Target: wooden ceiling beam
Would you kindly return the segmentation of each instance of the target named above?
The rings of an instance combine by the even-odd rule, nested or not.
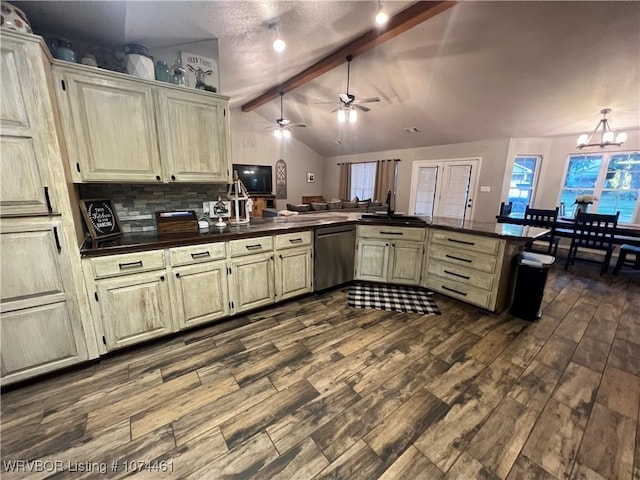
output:
[[[311,66],[280,84],[271,88],[256,98],[241,106],[242,112],[249,112],[278,97],[281,91],[286,93],[307,83],[321,75],[345,63],[347,55],[358,56],[395,37],[415,26],[454,6],[457,1],[418,1],[390,18],[385,28],[373,28],[352,41],[342,46]]]

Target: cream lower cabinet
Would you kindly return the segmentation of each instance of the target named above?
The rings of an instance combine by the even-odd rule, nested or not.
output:
[[[275,263],[275,287],[277,300],[280,301],[312,291],[312,237],[311,232],[299,232],[279,235],[275,237],[276,248]]]
[[[510,300],[511,270],[511,259],[522,247],[502,239],[451,231],[432,229],[430,236],[430,243],[427,256],[424,286],[441,293],[488,310],[498,312],[506,308]]]
[[[229,270],[227,266],[225,242],[184,247],[170,248],[172,271],[172,283],[175,301],[175,318],[178,329],[183,329],[228,316],[231,311],[228,292],[228,280]]]
[[[71,247],[63,241],[60,219],[32,219],[3,220],[0,238],[0,267],[1,317],[0,328],[2,385],[11,383],[81,362],[88,358],[86,339],[75,298],[72,274],[69,263],[68,252]]]
[[[274,269],[273,236],[229,241],[230,288],[230,293],[233,312],[237,313],[275,303]]]
[[[358,280],[383,282],[396,284],[419,285],[421,277],[424,251],[425,228],[419,228],[384,226],[380,227],[359,225],[357,230],[355,278]]]
[[[89,260],[89,271],[84,274],[92,277],[88,281],[93,290],[92,309],[99,336],[101,331],[103,345],[107,351],[141,342],[168,334],[173,330],[169,280],[164,261],[164,251],[145,252],[94,258]]]

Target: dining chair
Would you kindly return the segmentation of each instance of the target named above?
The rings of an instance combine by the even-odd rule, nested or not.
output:
[[[559,212],[559,207],[552,209],[536,209],[530,208],[528,204],[525,209],[524,219],[525,225],[548,229],[550,230],[546,235],[528,243],[525,246],[525,250],[535,252],[543,253],[556,256],[560,238],[556,236],[557,219]],[[544,251],[534,250],[534,241],[546,242],[547,246]]]
[[[598,263],[602,264],[600,274],[603,275],[607,271],[614,248],[613,242],[620,211],[614,215],[579,212],[574,220],[571,244],[568,256],[565,265],[565,270],[568,269],[569,265],[573,265],[576,259]],[[591,258],[577,257],[578,249],[582,248],[605,251],[604,259],[600,260]]]
[[[613,274],[616,275],[622,267],[627,266],[640,271],[640,246],[638,246],[623,244],[620,248],[618,259],[613,271]],[[634,259],[628,258],[627,259],[627,255],[634,255]]]
[[[507,216],[511,214],[512,212],[513,203],[511,202],[510,201],[507,205],[505,202],[501,202],[499,215],[502,216]]]

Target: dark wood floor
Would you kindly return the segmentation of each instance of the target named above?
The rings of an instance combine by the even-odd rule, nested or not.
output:
[[[640,277],[635,273],[598,277],[595,267],[576,266],[568,273],[554,266],[546,283],[544,317],[534,324],[507,315],[492,315],[436,294],[442,316],[427,316],[347,308],[345,290],[314,296],[112,356],[94,365],[5,393],[1,399],[2,478],[98,478],[130,476],[152,478],[411,479],[567,479],[640,479]],[[43,460],[17,467],[11,460]]]

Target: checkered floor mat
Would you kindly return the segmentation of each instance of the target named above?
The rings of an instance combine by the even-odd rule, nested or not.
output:
[[[375,284],[355,284],[350,287],[348,297],[348,306],[356,308],[370,308],[374,309],[423,314],[434,314],[439,315],[441,313],[433,299],[433,293],[426,289],[393,285]]]

